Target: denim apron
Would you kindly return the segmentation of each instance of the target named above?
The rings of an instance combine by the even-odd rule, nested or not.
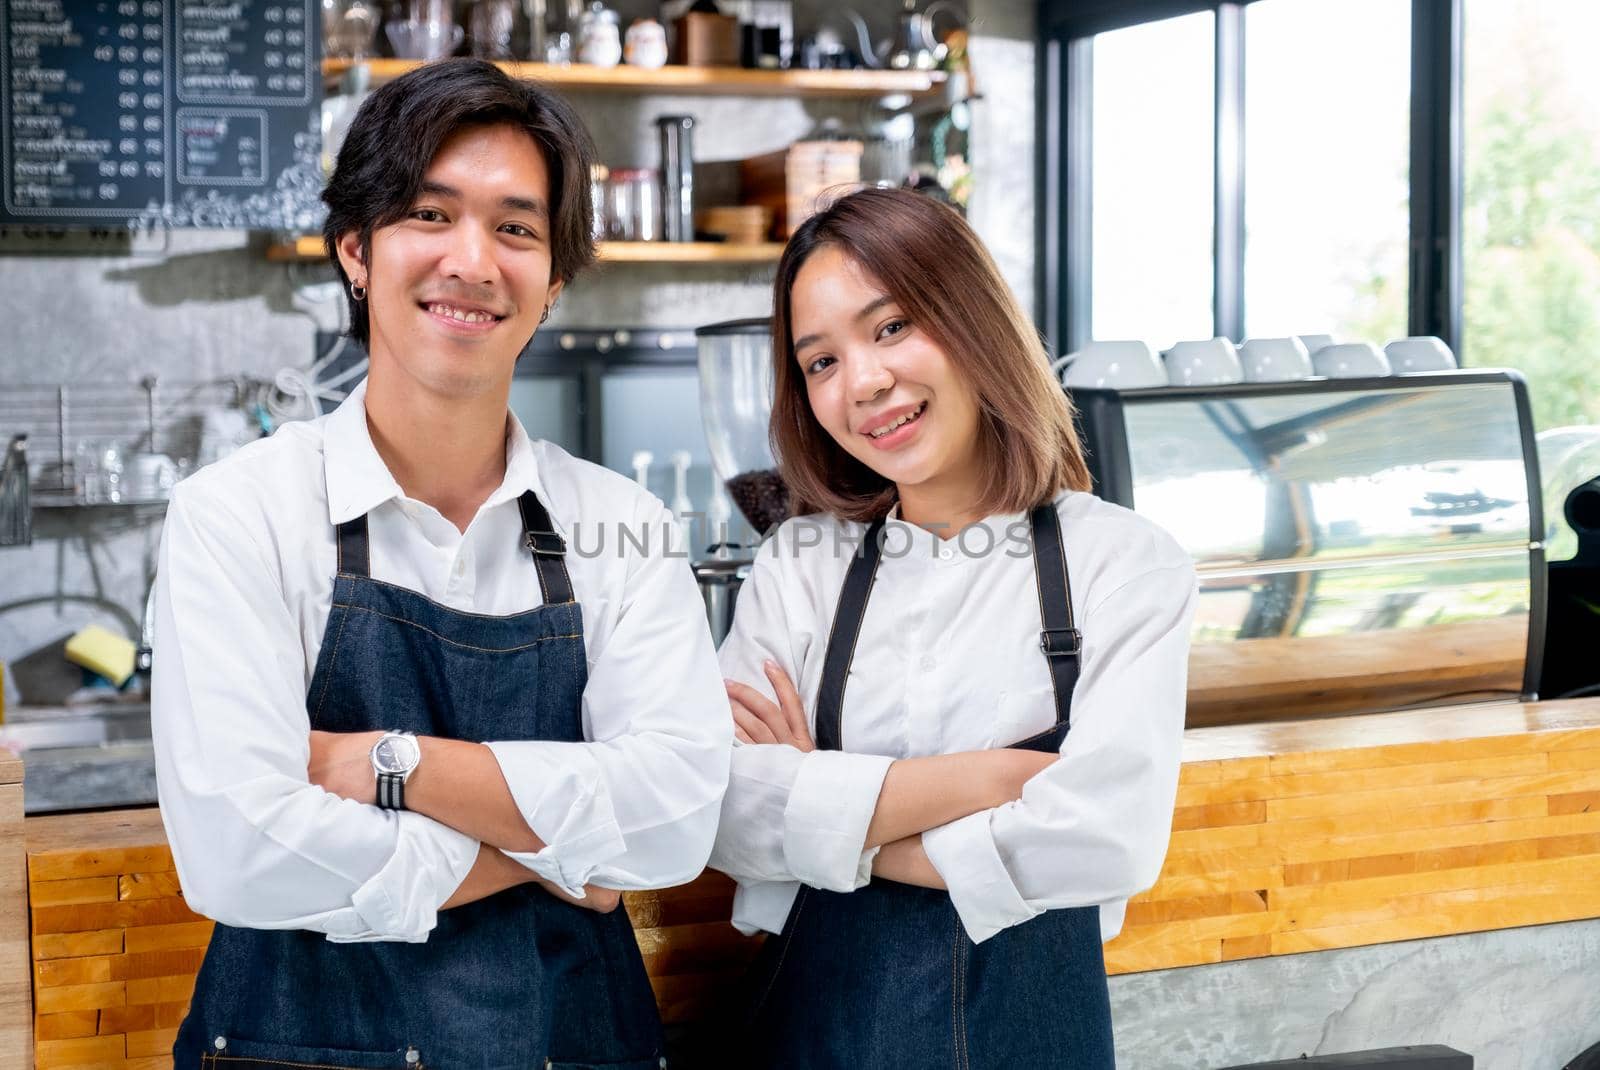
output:
[[[602,914],[564,903],[531,882],[443,912],[425,943],[386,942],[332,943],[318,932],[253,930],[216,925],[174,1050],[175,1067],[226,1070],[421,1070],[525,1070],[598,1067],[652,1070],[663,1064],[660,1025],[652,992],[625,910]],[[564,562],[565,545],[538,499],[529,491],[520,500],[527,552],[532,554],[545,604],[504,618],[461,612],[370,577],[366,516],[340,525],[332,607],[307,700],[312,728],[343,732],[389,729],[470,741],[582,741],[581,696],[588,676],[580,610]]]
[[[947,892],[877,878],[849,894],[801,887],[781,934],[766,940],[753,969],[745,1065],[767,1068],[907,1068],[1111,1070],[1115,1063],[1098,906],[1049,910],[975,945],[967,936]],[[1041,620],[1040,645],[1051,671],[1058,715],[1054,727],[1010,746],[1057,753],[1069,729],[1071,696],[1077,678],[1080,637],[1073,624],[1059,516],[1048,503],[1030,515]],[[816,719],[816,746],[841,750],[842,696],[881,550],[882,520],[869,527],[862,550],[847,573],[825,655]]]

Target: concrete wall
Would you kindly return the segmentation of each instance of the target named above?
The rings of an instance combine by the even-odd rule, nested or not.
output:
[[[0,313],[8,325],[0,351],[0,391],[20,383],[128,382],[153,373],[167,380],[196,380],[237,375],[269,377],[278,369],[311,363],[316,313],[334,315],[332,304],[295,308],[333,273],[322,266],[270,264],[262,256],[265,234],[177,231],[133,255],[16,255],[30,244],[11,238],[0,239]],[[12,661],[95,620],[112,627],[139,614],[159,533],[159,517],[103,511],[41,518],[33,547],[0,549],[0,660]],[[969,215],[1027,307],[1033,306],[1036,272],[1033,230],[1034,11],[1026,0],[974,0],[973,60],[987,98],[974,106],[974,188]],[[681,112],[697,116],[696,155],[715,177],[717,163],[779,148],[803,135],[824,114],[852,120],[853,103],[716,97],[638,97],[589,93],[577,99],[607,161],[614,166],[651,164],[655,158],[654,116]],[[651,326],[681,327],[766,313],[770,306],[771,267],[605,265],[567,291],[548,327]],[[897,4],[868,13],[884,34]]]

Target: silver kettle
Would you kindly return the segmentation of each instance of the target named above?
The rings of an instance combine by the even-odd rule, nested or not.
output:
[[[933,26],[934,15],[940,11],[956,12],[960,26],[967,26],[967,18],[956,0],[932,0],[921,11],[917,11],[917,0],[903,0],[903,6],[893,39],[878,45],[873,45],[866,23],[858,13],[847,7],[836,9],[852,22],[857,35],[863,62],[871,68],[898,70],[935,70],[941,66],[947,54],[947,46],[936,38]]]

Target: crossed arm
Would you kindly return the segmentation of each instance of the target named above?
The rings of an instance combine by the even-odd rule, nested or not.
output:
[[[930,888],[945,888],[945,883],[922,847],[921,833],[1020,798],[1025,782],[1056,760],[1055,754],[997,748],[894,760],[884,779],[862,849],[881,848],[873,860],[873,874],[887,879]],[[816,749],[799,693],[783,669],[769,659],[763,667],[778,699],[775,703],[748,685],[729,680],[727,686],[738,738],[744,743],[785,744],[807,753]]]
[[[537,883],[562,900],[606,913],[620,903],[620,892],[586,884],[584,899],[574,898],[502,852],[537,852],[546,846],[523,818],[493,752],[485,744],[428,736],[417,737],[423,758],[405,788],[406,807],[481,841],[476,862],[458,889],[441,905],[441,910],[463,905],[520,884]],[[313,730],[308,765],[308,780],[333,794],[368,805],[376,805],[376,782],[369,753],[382,731],[338,733]]]

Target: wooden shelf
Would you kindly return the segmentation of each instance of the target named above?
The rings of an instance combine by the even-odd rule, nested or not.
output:
[[[290,242],[280,242],[269,245],[266,250],[266,260],[274,262],[283,262],[325,260],[327,255],[321,236],[302,236]]]
[[[669,66],[651,70],[623,65],[605,68],[585,64],[555,65],[541,63],[503,62],[497,65],[515,77],[537,80],[564,90],[795,97],[871,98],[898,94],[929,95],[942,89],[946,77],[943,71],[801,70],[773,71],[736,68]],[[421,65],[420,61],[389,59],[366,60],[374,85],[387,81]],[[323,61],[324,78],[335,80],[353,65],[351,60],[333,59]]]
[[[602,242],[598,244],[599,259],[604,262],[628,263],[776,263],[784,247],[782,243],[659,242]]]
[[[729,243],[703,242],[683,243],[658,241],[654,242],[600,242],[597,247],[600,261],[610,263],[669,263],[678,264],[701,263],[776,263],[784,247],[782,243]],[[323,261],[326,256],[322,238],[317,236],[303,236],[290,243],[275,244],[268,247],[265,255],[270,262]]]

